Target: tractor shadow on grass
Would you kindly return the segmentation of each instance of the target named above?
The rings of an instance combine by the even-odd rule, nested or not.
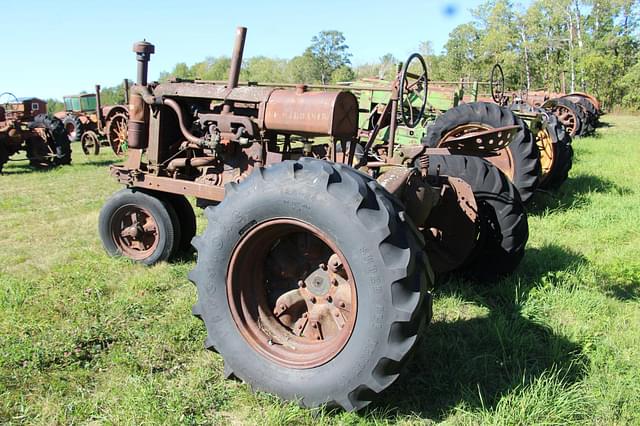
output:
[[[556,334],[547,326],[529,319],[522,311],[529,292],[550,272],[565,270],[584,261],[581,256],[554,245],[528,250],[518,274],[492,285],[467,282],[455,276],[436,288],[436,294],[457,300],[457,309],[441,312],[435,307],[433,320],[423,334],[413,359],[399,379],[370,410],[384,414],[391,420],[397,415],[416,415],[424,419],[443,421],[458,405],[466,410],[494,409],[503,396],[520,389],[545,374],[556,372],[569,384],[581,380],[588,366],[579,345],[562,336]]]
[[[589,174],[582,174],[567,179],[559,189],[550,191],[537,191],[531,203],[527,208],[528,213],[534,215],[539,215],[549,211],[563,211],[575,208],[583,208],[591,203],[590,196],[595,193],[615,193],[618,195],[626,195],[634,193],[630,188],[621,186],[608,179]]]
[[[83,168],[96,168],[105,167],[123,161],[118,159],[111,160],[100,160],[84,162],[85,163],[74,163],[67,165],[54,166],[43,168],[31,166],[26,160],[21,160],[14,163],[9,163],[4,167],[0,176],[5,176],[29,174],[40,173],[48,173],[58,169],[72,168],[72,169],[77,170]]]

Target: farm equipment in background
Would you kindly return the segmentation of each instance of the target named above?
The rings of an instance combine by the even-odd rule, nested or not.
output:
[[[568,94],[564,93],[556,93],[545,91],[530,91],[526,90],[506,96],[504,74],[500,65],[496,63],[492,69],[490,83],[492,96],[497,103],[516,105],[521,112],[536,113],[542,109],[552,113],[564,125],[571,137],[580,136],[589,136],[599,124],[599,118],[603,113],[599,101],[593,96],[585,93],[577,92]]]
[[[206,348],[215,349],[224,359],[224,376],[241,378],[253,387],[311,407],[326,404],[350,410],[361,409],[396,380],[416,341],[420,329],[431,317],[431,298],[428,288],[434,281],[433,269],[464,269],[478,276],[510,273],[522,257],[528,234],[526,215],[516,189],[497,168],[477,157],[461,156],[470,142],[483,146],[487,156],[497,152],[521,130],[519,124],[468,133],[451,139],[447,149],[395,142],[399,123],[411,130],[422,121],[428,93],[428,76],[421,56],[413,54],[403,66],[388,93],[388,102],[376,108],[364,127],[359,127],[359,104],[354,94],[341,88],[298,86],[290,89],[265,85],[238,86],[246,28],[238,28],[228,83],[176,79],[163,83],[147,83],[148,63],[156,48],[146,41],[133,45],[138,64],[137,83],[131,88],[127,154],[124,164],[111,166],[111,175],[127,187],[113,195],[100,210],[99,232],[107,253],[148,264],[168,259],[192,243],[198,253],[196,267],[188,276],[197,287],[198,299],[192,311],[207,326]],[[205,209],[209,226],[196,238],[195,214],[185,196],[194,196]],[[386,141],[379,137],[388,129]]]
[[[495,64],[491,72],[489,82],[476,82],[474,94],[476,98],[486,101],[492,101],[497,104],[510,109],[528,126],[538,148],[541,170],[539,185],[540,189],[550,189],[559,187],[567,178],[573,162],[573,150],[571,146],[571,135],[559,118],[555,116],[551,110],[531,106],[524,101],[528,98],[526,93],[518,93],[514,92],[508,95],[506,89],[503,70],[499,64]],[[477,88],[482,85],[489,86],[489,93],[481,94]]]
[[[465,154],[482,157],[500,169],[516,187],[523,202],[529,201],[538,185],[540,173],[539,156],[531,133],[521,118],[506,108],[485,102],[477,102],[478,83],[473,84],[471,90],[465,90],[467,84],[463,81],[434,82],[430,82],[428,97],[422,118],[412,127],[399,125],[396,130],[395,136],[400,144],[421,143],[431,148],[442,148],[455,147]],[[360,125],[365,127],[370,119],[368,111],[372,111],[374,117],[378,108],[389,103],[390,86],[382,87],[372,80],[368,86],[348,88],[358,96],[360,107]],[[486,141],[495,148],[488,152],[485,145],[465,135],[495,131],[500,136]],[[514,126],[520,127],[511,140],[501,138],[500,129]],[[460,147],[458,137],[465,136],[466,145]],[[420,104],[422,100],[418,97],[413,97],[408,101]],[[389,137],[390,128],[382,136],[385,140]]]
[[[100,85],[95,85],[95,94],[84,94],[64,96],[65,112],[56,113],[56,117],[63,121],[68,137],[70,141],[80,141],[83,151],[87,155],[98,154],[101,146],[109,146],[116,155],[123,156],[127,148],[126,142],[127,124],[129,115],[128,108],[128,80],[124,79],[125,105],[102,106],[101,102]]]
[[[70,145],[64,134],[64,129],[62,124],[58,119],[47,116],[47,103],[37,98],[28,98],[18,99],[12,94],[6,92],[1,95],[10,95],[14,100],[0,104],[0,173],[10,157],[21,151],[25,151],[30,165],[37,168],[46,168],[57,165],[71,163],[71,150]]]

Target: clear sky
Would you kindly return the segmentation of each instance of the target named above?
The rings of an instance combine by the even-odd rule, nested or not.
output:
[[[387,53],[391,53],[401,60],[416,49],[421,41],[431,41],[436,51],[440,51],[453,27],[471,20],[469,9],[478,6],[480,0],[412,1],[369,0],[365,1],[289,1],[228,0],[224,1],[138,1],[134,0],[84,1],[33,0],[29,2],[13,1],[3,2],[1,9],[2,58],[0,62],[0,93],[8,91],[20,97],[60,98],[64,95],[93,90],[96,82],[106,87],[116,85],[124,78],[135,78],[135,57],[131,50],[134,42],[145,38],[157,47],[150,65],[150,79],[156,79],[161,71],[170,71],[177,62],[195,63],[209,56],[231,55],[236,26],[248,26],[244,58],[261,55],[288,59],[302,53],[314,35],[323,30],[338,30],[344,33],[355,65],[373,61]]]

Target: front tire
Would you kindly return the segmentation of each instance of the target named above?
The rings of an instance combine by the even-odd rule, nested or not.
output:
[[[430,277],[420,235],[409,221],[398,202],[369,177],[347,166],[316,160],[303,159],[299,161],[288,161],[254,171],[243,183],[228,185],[226,198],[218,206],[205,209],[208,225],[203,235],[192,241],[198,252],[196,267],[189,276],[197,287],[198,298],[192,312],[204,321],[208,334],[205,347],[217,350],[224,359],[226,377],[235,376],[250,384],[252,389],[266,391],[310,408],[325,404],[351,410],[363,408],[377,395],[393,383],[415,344],[420,327],[430,312],[430,300],[426,288]]]
[[[130,188],[125,188],[114,194],[101,209],[99,217],[99,233],[104,247],[108,254],[115,257],[123,256],[137,262],[149,265],[168,260],[173,254],[180,239],[180,227],[175,211],[171,205],[160,198],[145,192]]]
[[[84,126],[79,116],[72,114],[68,114],[62,121],[65,131],[67,137],[69,142],[73,142],[80,141],[82,135],[84,131]]]

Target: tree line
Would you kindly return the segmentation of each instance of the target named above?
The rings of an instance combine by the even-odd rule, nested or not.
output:
[[[472,21],[458,26],[452,30],[442,52],[436,53],[430,41],[421,41],[415,46],[425,59],[431,80],[457,81],[463,79],[470,81],[488,81],[493,64],[500,63],[504,71],[507,88],[513,91],[584,91],[596,95],[607,108],[618,107],[640,111],[640,0],[533,0],[526,8],[515,4],[509,0],[489,0],[472,10]],[[260,55],[243,60],[240,79],[246,81],[285,83],[338,83],[369,77],[392,79],[399,59],[388,53],[383,55],[376,61],[355,66],[351,63],[351,54],[343,33],[336,31],[321,31],[301,54],[290,59],[272,58]],[[172,70],[160,74],[161,81],[174,77],[188,79],[227,80],[231,58],[225,56],[207,58],[194,64],[177,63]],[[122,85],[103,89],[103,104],[121,103],[124,99]]]

